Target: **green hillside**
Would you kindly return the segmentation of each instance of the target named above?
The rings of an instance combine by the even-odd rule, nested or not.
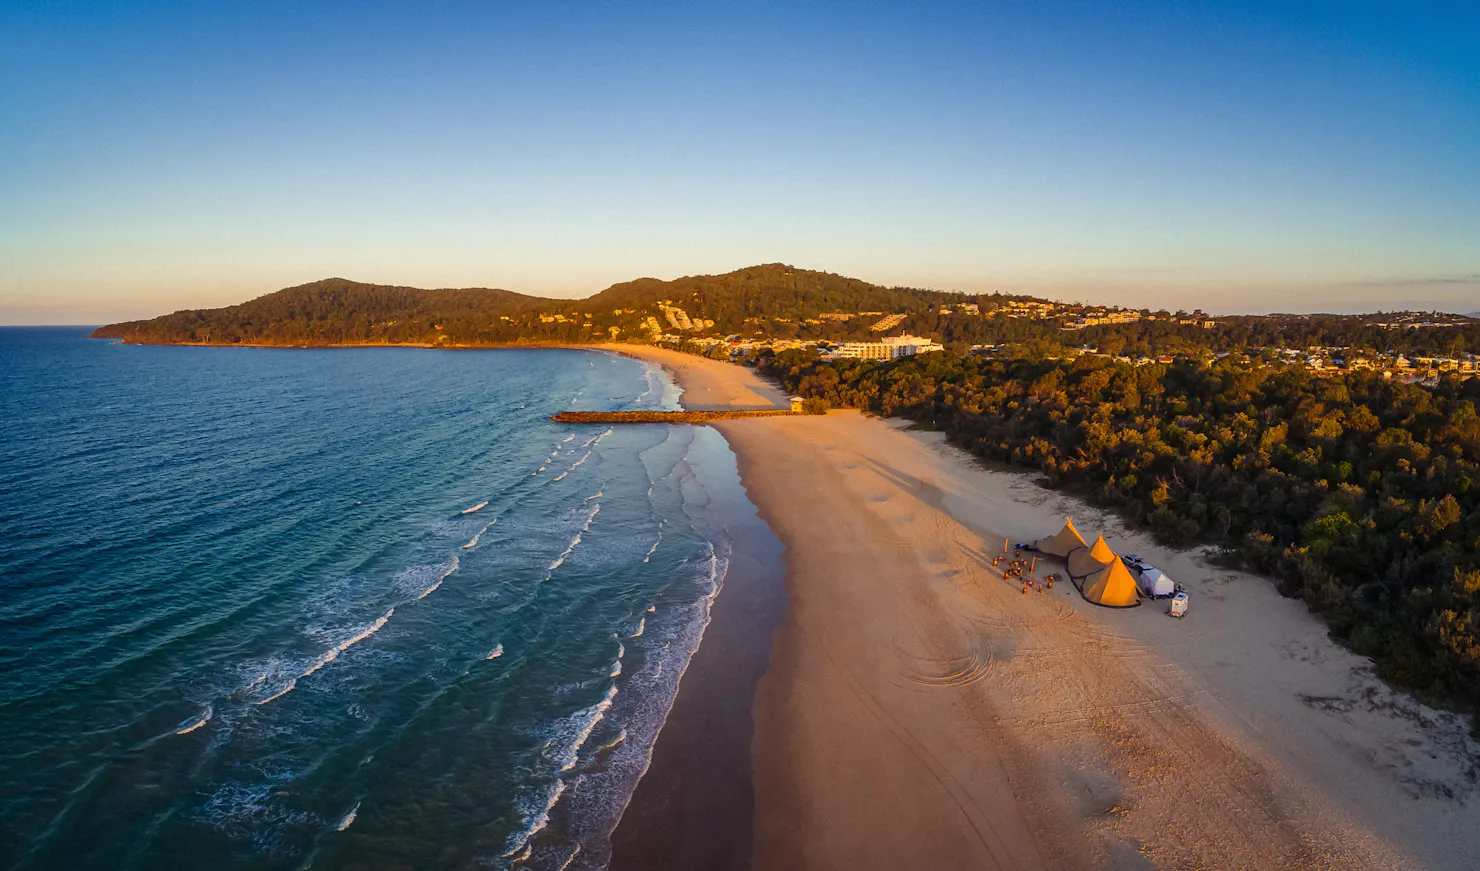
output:
[[[800,324],[828,311],[920,312],[961,297],[954,293],[883,287],[836,275],[770,263],[722,275],[686,277],[671,281],[646,278],[615,285],[587,299],[571,300],[535,297],[504,290],[479,288],[431,290],[368,284],[333,278],[282,290],[238,305],[217,309],[187,310],[148,320],[109,325],[94,331],[93,336],[151,343],[275,344],[414,343],[437,344],[496,344],[523,341],[581,342],[610,337],[614,326],[622,337],[645,334],[650,316],[666,330],[672,326],[662,309],[668,305],[706,324],[686,330],[697,335],[727,334],[762,326]],[[834,323],[833,334],[866,331],[866,325]]]

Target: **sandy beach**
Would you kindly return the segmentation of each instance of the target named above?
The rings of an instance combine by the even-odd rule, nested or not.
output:
[[[1074,499],[1038,486],[1029,474],[988,469],[934,435],[850,411],[825,416],[765,418],[716,423],[736,455],[745,490],[785,548],[787,606],[755,697],[752,755],[754,786],[752,867],[759,869],[928,868],[1333,868],[1472,869],[1480,865],[1476,747],[1461,720],[1390,692],[1376,680],[1368,662],[1337,647],[1301,603],[1281,598],[1268,580],[1212,567],[1197,553],[1170,551]],[[1026,595],[990,564],[1006,538],[1024,542],[1057,530],[1068,513],[1087,538],[1102,530],[1113,549],[1147,557],[1192,591],[1190,616],[1173,621],[1158,602],[1122,612],[1090,606],[1068,583]],[[681,383],[686,407],[757,406],[782,397],[742,367],[654,349],[620,349],[664,364]],[[1039,576],[1060,567],[1041,560]]]

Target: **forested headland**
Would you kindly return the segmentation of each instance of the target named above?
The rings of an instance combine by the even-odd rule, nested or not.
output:
[[[893,362],[821,361],[813,351],[797,350],[761,356],[759,367],[802,396],[929,424],[977,455],[1041,471],[1052,485],[1069,489],[1115,509],[1174,544],[1216,543],[1226,560],[1274,577],[1285,594],[1298,597],[1326,618],[1334,634],[1352,649],[1373,658],[1381,675],[1395,684],[1471,708],[1480,703],[1480,381],[1446,378],[1436,389],[1396,382],[1368,373],[1319,378],[1299,369],[1226,363],[1131,366],[1096,357],[1061,360],[928,354]]]
[[[334,345],[351,344],[497,345],[523,342],[584,343],[616,337],[648,337],[648,317],[668,328],[661,309],[667,303],[683,307],[705,323],[692,334],[719,335],[741,332],[786,336],[827,311],[924,311],[961,297],[955,293],[879,286],[842,276],[772,264],[715,276],[697,276],[668,281],[647,278],[615,285],[584,299],[554,299],[484,288],[430,290],[370,284],[332,278],[278,291],[241,304],[217,309],[184,310],[148,320],[119,323],[99,328],[93,336],[141,343],[172,344]],[[820,333],[840,337],[868,334],[867,323],[830,321]]]
[[[1217,317],[1214,328],[1203,328],[1200,313],[1149,312],[1134,322],[1101,324],[1065,332],[1062,317],[1079,308],[1061,305],[1053,317],[1013,317],[1012,304],[1046,302],[1015,294],[969,294],[905,287],[886,287],[843,276],[770,263],[723,274],[662,281],[648,278],[617,284],[584,299],[553,299],[488,288],[426,290],[364,283],[335,278],[289,288],[225,308],[184,310],[152,319],[107,325],[92,335],[153,344],[283,345],[412,344],[436,346],[490,346],[524,342],[577,344],[605,341],[651,341],[658,332],[691,337],[837,341],[878,338],[873,328],[880,315],[899,315],[894,329],[930,337],[961,350],[978,345],[1016,344],[1043,355],[1086,344],[1115,356],[1263,352],[1276,348],[1342,347],[1358,350],[1451,356],[1480,349],[1480,320],[1458,318],[1447,328],[1390,329],[1373,315],[1250,315]],[[667,318],[668,313],[681,311],[688,320],[682,329]]]

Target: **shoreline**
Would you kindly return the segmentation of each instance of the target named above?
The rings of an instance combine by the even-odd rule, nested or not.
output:
[[[1339,648],[1300,603],[1281,598],[1269,580],[1212,567],[1195,552],[1171,551],[1064,493],[1040,488],[1027,473],[989,470],[939,437],[850,411],[821,417],[717,422],[735,457],[747,494],[785,548],[787,608],[755,697],[753,868],[915,867],[1079,868],[1083,867],[1470,868],[1480,864],[1480,833],[1468,825],[1468,805],[1480,800],[1480,752],[1460,719],[1434,711],[1381,686],[1367,661]],[[1193,590],[1193,611],[1183,622],[1165,618],[1158,605],[1110,612],[1081,601],[1069,584],[1025,596],[989,565],[1005,536],[1020,542],[1053,532],[1068,512],[1087,535],[1102,529],[1116,551],[1141,553]],[[699,398],[746,396],[770,389],[743,367],[646,347],[630,354],[659,363]]]
[[[716,871],[742,871],[750,867],[755,803],[752,770],[752,714],[757,685],[769,667],[773,634],[786,608],[780,543],[758,514],[737,469],[714,462],[706,476],[724,481],[711,494],[710,508],[731,543],[725,580],[711,607],[709,624],[685,671],[676,696],[650,752],[649,762],[610,838],[610,870],[625,871],[712,869]],[[658,364],[683,392],[679,401],[686,410],[701,404],[670,366]],[[723,437],[714,432],[713,441],[733,456]]]

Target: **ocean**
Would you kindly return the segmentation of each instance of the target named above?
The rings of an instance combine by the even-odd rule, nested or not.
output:
[[[739,488],[734,457],[710,429],[662,426],[584,427],[548,421],[559,409],[676,408],[677,389],[657,367],[620,356],[577,350],[262,349],[145,347],[85,339],[80,328],[0,329],[0,863],[11,868],[602,868],[610,835],[640,776],[726,573],[730,549],[721,508]]]

